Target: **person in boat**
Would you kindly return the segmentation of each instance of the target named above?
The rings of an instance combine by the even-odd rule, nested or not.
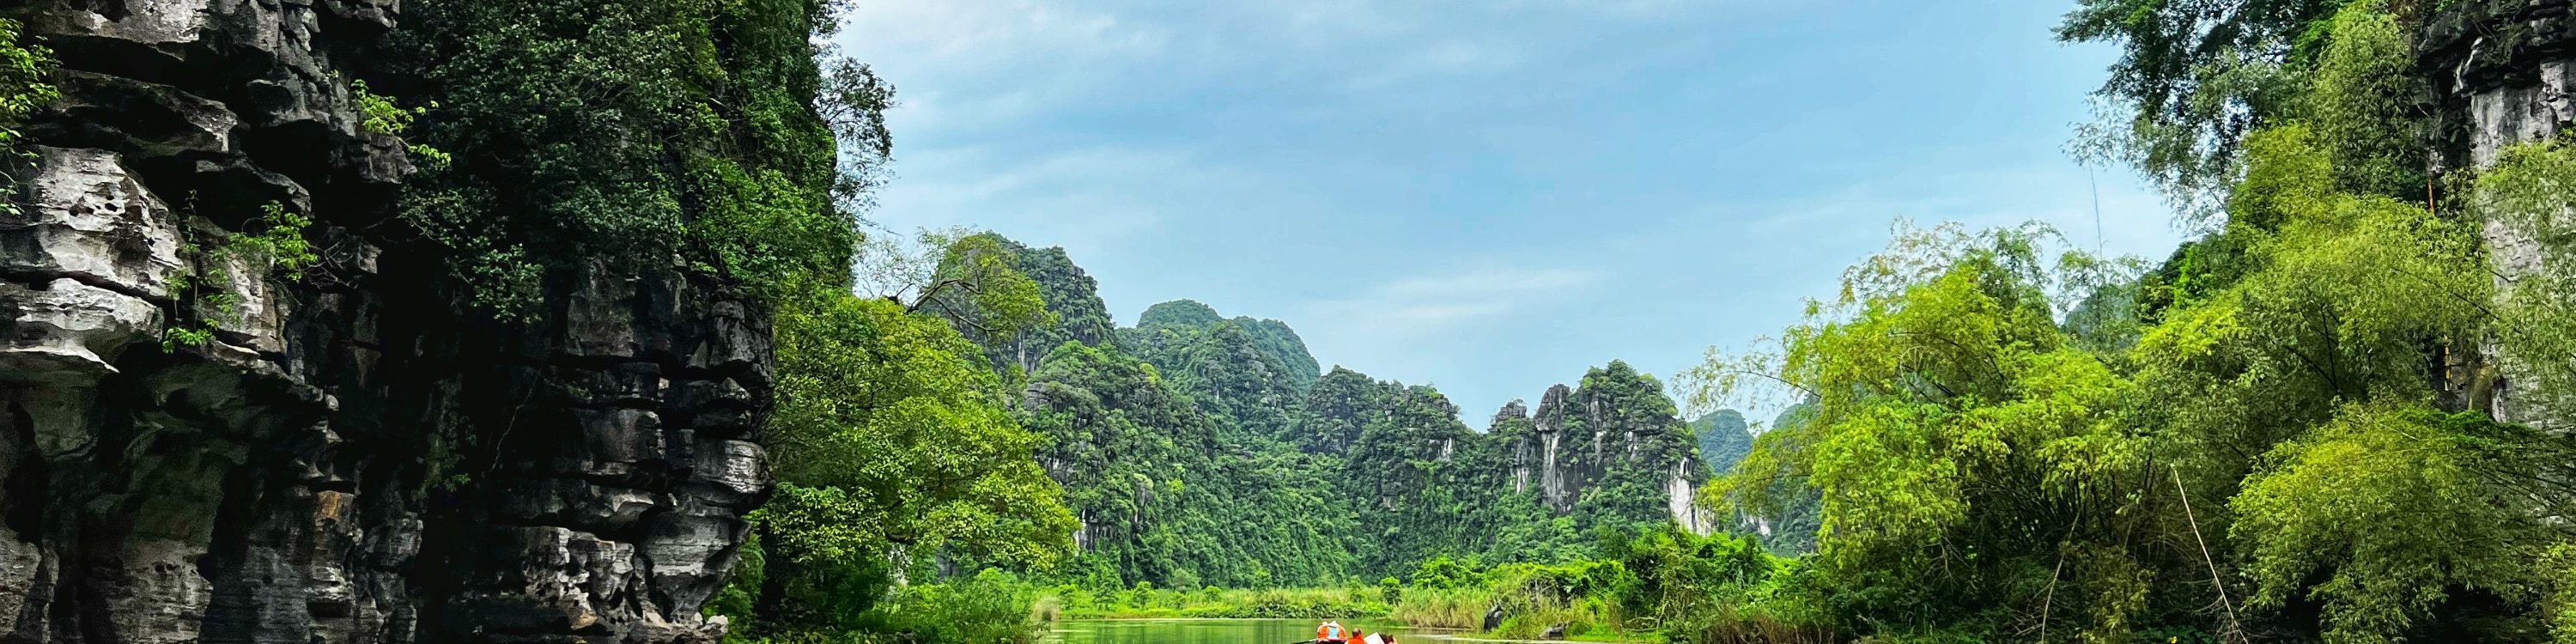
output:
[[[1348,641],[1349,635],[1337,621],[1327,620],[1319,624],[1315,641],[1336,644]]]

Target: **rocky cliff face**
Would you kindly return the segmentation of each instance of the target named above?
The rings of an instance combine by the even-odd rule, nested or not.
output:
[[[2576,103],[2571,102],[2570,66],[2576,64],[2576,18],[2571,18],[2569,0],[2463,0],[2434,15],[2418,40],[2419,72],[2433,89],[2433,171],[2437,174],[2488,167],[2511,145],[2545,138],[2576,125]],[[2502,378],[2492,392],[2493,411],[2499,419],[2545,426],[2557,415],[2546,410],[2565,392],[2540,392],[2523,383],[2513,356],[2498,356]],[[2541,253],[2538,241],[2491,221],[2484,232],[2501,289],[2540,269]],[[2484,377],[2452,373],[2444,393],[2468,399],[2468,404],[2485,404]],[[2453,367],[2477,368],[2472,357],[2453,360]]]
[[[1696,437],[1678,418],[1672,404],[1661,394],[1659,385],[1620,361],[1591,371],[1578,389],[1556,384],[1545,392],[1533,416],[1522,401],[1512,401],[1498,412],[1487,434],[1498,442],[1511,467],[1507,477],[1516,492],[1535,492],[1543,505],[1559,514],[1574,511],[1588,491],[1614,485],[1634,488],[1606,497],[1624,501],[1655,497],[1680,524],[1703,529],[1710,521],[1692,502],[1692,493],[1706,475],[1695,448]]]
[[[768,318],[718,282],[677,271],[590,270],[549,278],[543,309],[528,321],[503,324],[453,306],[443,255],[388,222],[392,198],[410,167],[399,139],[365,132],[348,81],[399,26],[398,0],[56,0],[0,4],[59,53],[63,98],[28,126],[33,159],[13,173],[21,212],[0,216],[0,642],[706,642],[723,632],[697,609],[726,579],[749,510],[767,493],[763,450],[750,439],[768,405]],[[268,274],[254,261],[207,252],[221,238],[247,229],[268,203],[311,216],[321,265],[294,275]],[[238,304],[212,321],[214,341],[164,348],[165,329],[192,322],[169,278],[213,264],[226,267]]]

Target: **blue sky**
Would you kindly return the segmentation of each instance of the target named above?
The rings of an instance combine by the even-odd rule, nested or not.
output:
[[[1738,347],[1797,319],[1802,297],[1830,295],[1840,268],[1882,246],[1894,218],[1996,225],[2043,219],[2086,241],[2094,237],[2094,190],[2084,169],[2061,151],[2114,53],[2107,47],[2058,45],[2048,33],[2069,0],[863,0],[835,41],[898,86],[895,176],[872,219],[893,230],[962,225],[994,230],[1034,246],[1062,245],[1094,277],[1122,325],[1157,301],[1196,298],[1227,314],[1284,319],[1303,335],[1321,362],[1442,389],[1479,429],[1494,409],[1617,358],[1662,377],[1694,364],[1707,346]],[[2179,240],[2167,210],[2123,168],[2098,171],[2101,235],[2111,251],[2160,258]]]

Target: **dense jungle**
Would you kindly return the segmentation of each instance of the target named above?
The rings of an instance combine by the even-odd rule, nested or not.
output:
[[[2166,258],[2109,257],[2042,223],[1991,228],[1909,219],[1773,336],[1717,339],[1695,368],[1653,376],[1614,356],[1495,410],[1462,409],[1439,390],[1320,362],[1289,323],[1179,299],[1120,324],[1076,256],[978,228],[893,231],[872,221],[899,154],[896,83],[826,43],[854,5],[840,0],[27,0],[0,5],[0,137],[15,190],[0,227],[0,642],[1038,642],[1061,620],[1148,618],[1378,619],[1475,638],[1679,642],[2576,642],[2576,442],[2562,413],[2576,406],[2576,109],[2568,105],[2576,21],[2566,0],[2071,0],[2054,38],[2118,49],[2073,153],[2147,177],[2190,238]]]

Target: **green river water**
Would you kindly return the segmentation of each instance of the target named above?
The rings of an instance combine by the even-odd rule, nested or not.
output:
[[[1132,619],[1128,620],[1072,620],[1058,623],[1048,638],[1049,644],[1291,644],[1312,638],[1319,621],[1308,619]],[[1368,632],[1394,633],[1403,643],[1442,641],[1440,631],[1413,629],[1390,623],[1344,619],[1343,624]]]

